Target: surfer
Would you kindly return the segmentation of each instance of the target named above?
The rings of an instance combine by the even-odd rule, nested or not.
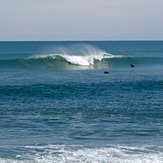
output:
[[[108,71],[104,71],[104,74],[108,74],[109,72]]]
[[[134,67],[136,67],[132,64],[129,66]]]

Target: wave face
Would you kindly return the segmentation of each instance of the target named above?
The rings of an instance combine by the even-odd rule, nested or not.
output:
[[[106,54],[88,55],[77,55],[59,54],[50,54],[48,55],[39,55],[26,58],[10,59],[0,60],[0,65],[1,67],[5,66],[10,67],[22,67],[41,68],[52,68],[57,69],[72,68],[72,67],[76,68],[81,67],[79,68],[86,67],[88,68],[96,66],[98,64],[102,66],[104,63],[105,59],[121,57],[122,56],[115,56],[110,54]]]
[[[163,57],[159,55],[143,55],[143,53],[139,55],[130,54],[125,51],[126,52],[119,53],[115,51],[108,52],[107,47],[103,48],[106,50],[103,50],[94,46],[85,44],[80,44],[74,45],[74,44],[70,46],[64,46],[48,47],[50,48],[44,50],[39,54],[35,54],[35,51],[32,52],[32,50],[19,52],[19,50],[15,51],[13,51],[13,54],[6,52],[6,54],[0,54],[0,68],[27,68],[38,69],[42,68],[47,69],[81,69],[100,68],[117,67],[121,68],[130,66],[130,64],[134,64],[136,66],[162,66],[163,64]]]
[[[39,55],[25,58],[11,59],[0,60],[0,67],[16,67],[21,68],[19,67],[34,68],[41,68],[62,69],[69,69],[74,68],[72,69],[92,68],[117,67],[121,68],[130,66],[130,64],[134,64],[136,66],[159,66],[163,65],[163,58],[161,57],[153,58],[155,57],[135,57],[127,56],[115,55],[104,53],[105,54],[89,55],[77,55],[59,54]]]

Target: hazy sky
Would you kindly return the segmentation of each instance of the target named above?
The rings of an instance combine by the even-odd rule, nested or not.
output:
[[[163,39],[163,0],[0,0],[0,40],[47,40],[159,40]]]

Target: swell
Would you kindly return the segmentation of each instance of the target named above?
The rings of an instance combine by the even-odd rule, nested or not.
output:
[[[147,66],[162,66],[163,64],[163,57],[123,57],[119,58],[114,58],[106,59],[106,61],[110,67],[127,67],[131,64],[132,64],[136,66],[142,67],[142,66],[146,67]]]
[[[35,57],[24,58],[10,59],[6,59],[0,60],[0,67],[3,68],[63,68],[65,67],[67,63],[66,62],[63,58],[59,56],[55,58],[49,56],[45,57],[41,56],[42,57],[37,56]]]
[[[163,64],[163,57],[142,57],[122,56],[108,54],[94,55],[85,55],[81,56],[75,55],[60,55],[62,54],[55,55],[49,54],[51,55],[45,55],[29,57],[25,58],[9,59],[1,59],[0,62],[0,68],[41,68],[62,69],[69,69],[74,68],[72,69],[85,68],[94,68],[99,67],[97,68],[110,67],[127,67],[131,64],[133,64],[136,66],[162,66]]]

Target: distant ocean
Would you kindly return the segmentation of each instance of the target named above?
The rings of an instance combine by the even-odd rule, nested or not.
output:
[[[34,42],[0,42],[0,162],[5,163],[103,163],[159,163],[163,162],[163,41],[86,41]]]

